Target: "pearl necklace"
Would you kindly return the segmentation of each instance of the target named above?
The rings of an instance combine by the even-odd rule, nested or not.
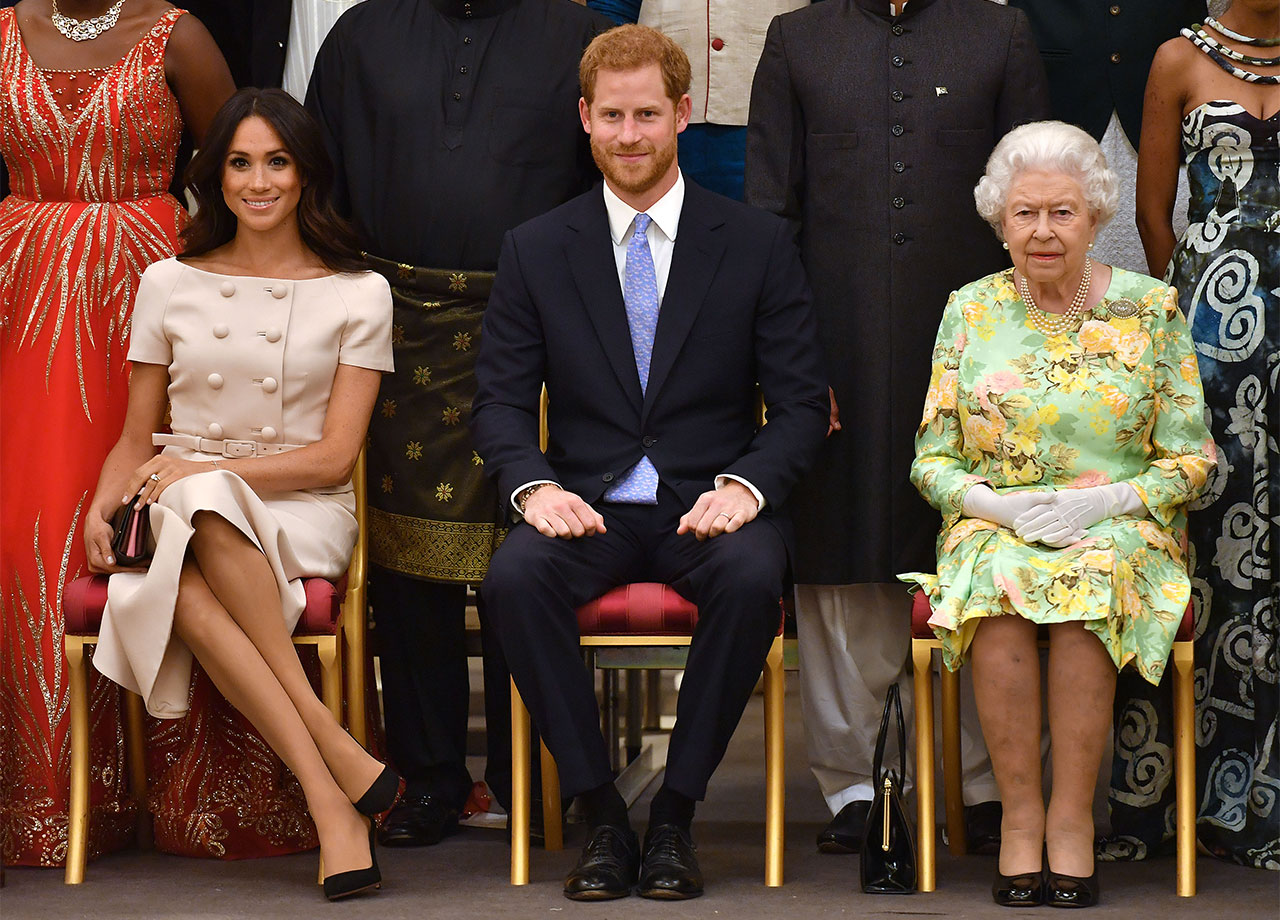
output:
[[[1047,337],[1060,335],[1075,328],[1081,315],[1091,282],[1091,261],[1086,257],[1083,275],[1077,291],[1067,310],[1059,315],[1042,310],[1036,303],[1032,296],[1025,274],[1018,281],[1018,291],[1028,309],[1028,315],[1035,327]]]
[[[67,39],[78,42],[95,39],[117,24],[125,0],[117,0],[103,13],[87,20],[78,20],[67,16],[59,11],[56,0],[52,0],[51,20],[55,28]]]

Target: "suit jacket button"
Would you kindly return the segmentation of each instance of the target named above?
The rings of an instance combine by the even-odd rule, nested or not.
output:
[[[614,477],[612,473],[606,473],[601,476],[603,482],[608,483],[613,481]]]
[[[270,290],[271,296],[276,299],[283,299],[288,296],[288,289],[286,285],[280,284],[271,286]]]
[[[894,243],[900,245],[905,243],[906,239],[905,234],[899,232],[894,234],[892,238]]]
[[[221,296],[229,298],[235,294],[235,284],[229,281],[223,281],[219,288]]]
[[[208,374],[207,383],[210,388],[217,390],[223,386],[224,381],[222,375],[217,373],[213,373],[209,375]]]
[[[222,440],[224,433],[223,427],[220,424],[216,423],[210,423],[207,428],[207,437],[216,440]]]
[[[217,323],[212,327],[212,332],[215,337],[221,339],[226,337],[229,333],[229,328],[227,324],[223,323]]]
[[[270,426],[267,426],[261,429],[261,435],[264,442],[274,442],[277,437],[277,430]]]
[[[642,445],[647,448],[652,447],[656,443],[656,439],[650,436],[646,436],[642,438]]]
[[[277,327],[270,327],[265,332],[265,337],[269,343],[274,343],[280,340],[282,336],[281,330]]]
[[[723,39],[716,37],[710,42],[711,48],[716,51],[719,51],[723,49],[725,45]]]
[[[904,58],[900,55],[894,55],[891,60],[894,67],[898,67],[900,68],[904,66],[905,62]]]
[[[263,390],[267,393],[274,393],[278,387],[278,382],[275,378],[268,376],[263,379],[262,384]]]
[[[895,136],[902,136],[905,130],[904,126],[900,124],[894,124],[891,128],[891,133]]]

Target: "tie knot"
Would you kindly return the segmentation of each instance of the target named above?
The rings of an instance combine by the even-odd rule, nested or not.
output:
[[[642,236],[646,233],[647,228],[651,221],[651,217],[646,213],[641,212],[636,214],[634,221],[634,229],[633,236],[638,237]]]

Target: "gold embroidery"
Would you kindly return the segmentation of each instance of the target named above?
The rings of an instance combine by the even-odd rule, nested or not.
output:
[[[466,351],[470,350],[472,339],[470,333],[463,332],[455,335],[453,342],[453,349],[460,351]]]
[[[421,442],[415,441],[409,441],[406,445],[406,457],[411,460],[420,460],[422,456],[422,446]]]
[[[472,450],[472,464],[476,466],[482,466],[484,462],[476,450]]]
[[[412,378],[414,384],[425,386],[431,383],[431,371],[430,367],[423,366],[419,366],[414,369]]]
[[[405,340],[405,330],[403,325],[395,324],[392,328],[392,345],[402,345]]]
[[[463,272],[450,273],[449,280],[449,290],[459,293],[464,293],[467,289],[467,275]]]
[[[442,482],[437,485],[436,492],[436,499],[446,503],[452,500],[453,490],[452,484]]]
[[[439,301],[423,301],[422,304],[423,309],[432,310],[440,309],[443,304]]]
[[[479,583],[484,577],[492,553],[506,535],[506,529],[495,528],[494,524],[461,523],[415,518],[369,508],[370,560],[378,565],[403,574],[456,583]]]
[[[392,418],[396,415],[397,404],[396,400],[392,399],[385,399],[382,404],[381,413],[385,418]]]
[[[389,493],[393,492],[394,486],[394,481],[392,475],[387,474],[382,477],[381,484],[381,490],[385,493]]]
[[[414,274],[414,268],[412,265],[404,263],[397,263],[397,275],[400,280],[409,280],[413,278]]]
[[[447,426],[451,427],[457,425],[460,420],[460,412],[458,408],[454,407],[446,407],[442,413],[442,422]]]

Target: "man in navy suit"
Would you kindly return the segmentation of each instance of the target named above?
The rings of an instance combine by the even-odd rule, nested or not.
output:
[[[565,896],[583,901],[626,896],[638,881],[641,896],[686,899],[703,891],[689,830],[693,815],[749,698],[777,628],[791,532],[779,506],[814,458],[828,428],[827,391],[807,285],[789,228],[777,217],[705,191],[681,178],[676,137],[690,119],[690,62],[677,45],[653,29],[628,24],[597,37],[582,57],[580,115],[605,182],[590,192],[506,234],[483,328],[471,429],[487,470],[522,521],[496,553],[483,586],[490,619],[533,720],[558,763],[564,794],[579,796],[591,832],[581,858],[565,882]],[[575,608],[623,582],[665,581],[698,606],[700,614],[679,699],[664,783],[653,801],[643,849],[631,829],[600,732],[593,678],[581,664]],[[538,400],[544,382],[549,395],[549,446],[539,451]],[[768,425],[756,427],[757,383],[768,407]]]

